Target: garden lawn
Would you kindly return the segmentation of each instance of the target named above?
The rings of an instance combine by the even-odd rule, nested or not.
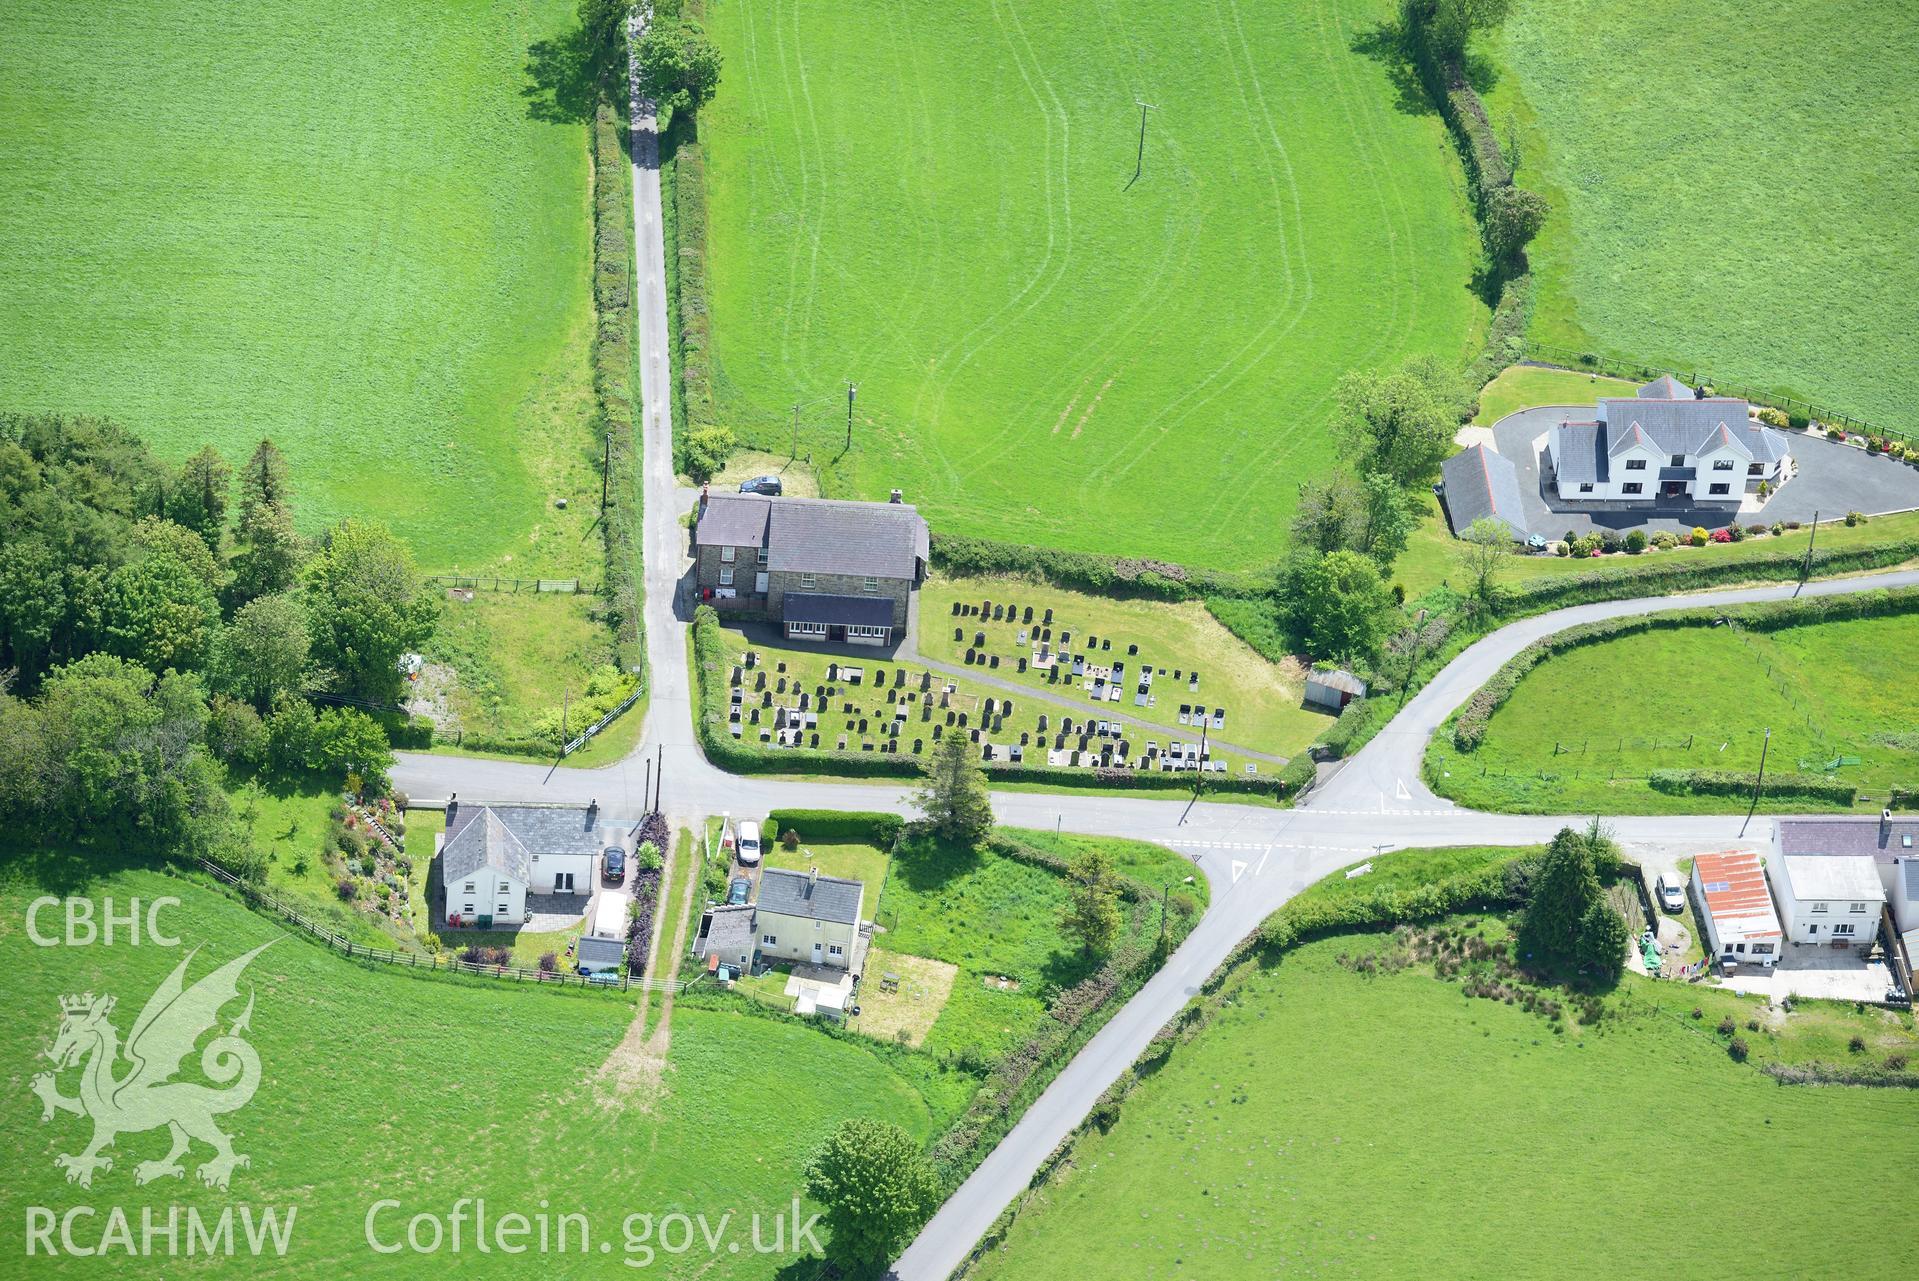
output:
[[[1309,8],[1279,0],[1066,5],[907,0],[880,13],[858,3],[779,8],[731,1],[707,5],[707,24],[726,57],[726,76],[700,120],[710,193],[711,348],[719,420],[764,449],[790,451],[798,405],[800,446],[837,496],[882,498],[897,485],[939,529],[1079,550],[1141,554],[1212,566],[1271,561],[1301,482],[1335,465],[1332,389],[1345,372],[1425,353],[1464,363],[1486,314],[1468,287],[1479,248],[1460,170],[1437,114],[1404,112],[1386,66],[1356,48],[1394,11],[1390,0],[1331,0]],[[858,387],[848,450],[848,379]],[[1139,174],[1141,101],[1150,102]]]
[[[1475,424],[1489,427],[1517,410],[1548,405],[1571,405],[1594,406],[1600,397],[1635,395],[1636,385],[1626,381],[1573,371],[1514,365],[1505,369],[1479,392],[1479,410],[1472,420]]]
[[[861,881],[865,888],[867,912],[869,916],[877,904],[888,873],[888,860],[886,852],[864,842],[828,843],[803,841],[797,850],[787,850],[771,832],[765,832],[762,839],[769,843],[763,852],[763,863],[768,867],[802,871],[817,868],[822,875]]]
[[[290,459],[298,524],[309,533],[345,515],[380,517],[409,542],[425,568],[602,577],[596,498],[601,443],[591,433],[588,154],[580,123],[533,118],[527,94],[529,48],[573,23],[572,0],[471,0],[453,7],[416,0],[268,0],[236,7],[203,0],[112,0],[80,10],[55,0],[10,3],[0,69],[0,195],[8,226],[0,257],[0,408],[114,416],[176,461],[210,442],[237,465],[264,434]]]
[[[1075,719],[1114,712],[1160,724],[1169,735],[1197,740],[1198,731],[1178,724],[1178,708],[1184,702],[1227,710],[1226,727],[1213,733],[1220,740],[1282,757],[1302,750],[1329,725],[1329,717],[1303,707],[1304,668],[1295,660],[1272,662],[1226,628],[1202,603],[1107,598],[1004,578],[940,578],[922,588],[919,646],[927,658],[960,665],[981,631],[986,639],[979,652],[1001,658],[993,676],[1074,700],[1085,708]],[[1062,631],[1072,634],[1071,651],[1079,653],[1089,633],[1099,638],[1100,649],[1087,657],[1104,667],[1122,661],[1128,671],[1119,703],[1093,703],[1077,683],[1049,684],[1039,669],[1018,673],[1018,657],[1035,655],[1040,625],[1047,609],[1053,610],[1051,650],[1059,651]],[[954,616],[954,604],[977,606],[986,601],[1033,610],[1032,622]],[[1133,702],[1137,676],[1146,663],[1155,667],[1154,706],[1137,708]],[[1188,693],[1186,678],[1174,679],[1174,670],[1202,675],[1198,693]],[[1016,643],[1021,630],[1030,633],[1025,647]]]
[[[1919,697],[1895,657],[1919,652],[1919,617],[1908,615],[1816,624],[1766,632],[1704,626],[1650,632],[1584,646],[1549,658],[1522,679],[1512,697],[1492,716],[1484,742],[1474,753],[1459,754],[1443,729],[1427,752],[1427,773],[1435,790],[1474,808],[1529,812],[1653,812],[1744,811],[1749,801],[1740,797],[1672,796],[1651,790],[1646,781],[1656,768],[1757,769],[1764,730],[1772,728],[1768,772],[1822,773],[1839,757],[1858,757],[1832,773],[1882,801],[1888,785],[1919,779]],[[1775,812],[1805,810],[1808,801],[1761,800]]]
[[[1919,103],[1911,93],[1913,64],[1919,59],[1919,8],[1857,0],[1565,0],[1519,4],[1491,50],[1502,71],[1486,99],[1496,131],[1520,141],[1519,182],[1545,191],[1554,211],[1529,252],[1539,290],[1530,334],[1536,340],[1772,388],[1912,433],[1919,375],[1908,355],[1918,317],[1909,283],[1919,276],[1919,239],[1912,236],[1911,211],[1919,201],[1919,167],[1910,140],[1919,134]]]
[[[1135,1088],[1110,1133],[1088,1132],[1058,1175],[1042,1187],[976,1275],[996,1281],[1060,1276],[1178,1276],[1196,1281],[1248,1281],[1280,1275],[1380,1279],[1452,1276],[1613,1278],[1624,1260],[1658,1248],[1675,1277],[1818,1273],[1841,1240],[1879,1276],[1910,1275],[1919,1265],[1919,1242],[1873,1197],[1794,1179],[1743,1179],[1732,1198],[1681,1191],[1722,1185],[1728,1169],[1816,1170],[1838,1150],[1891,1151],[1919,1125],[1919,1091],[1782,1087],[1756,1070],[1774,1038],[1742,1029],[1754,1061],[1733,1063],[1713,1029],[1722,1004],[1744,1019],[1761,1007],[1723,994],[1630,978],[1608,1005],[1627,1012],[1592,1029],[1553,1036],[1545,1019],[1501,1002],[1467,999],[1424,966],[1363,977],[1335,963],[1339,953],[1377,946],[1378,936],[1341,936],[1302,946],[1268,971],[1252,973],[1214,1021]],[[1826,1011],[1800,1041],[1781,1034],[1781,1057],[1846,1050],[1825,1021],[1849,1018],[1878,1042],[1912,1045],[1910,1022]],[[1710,1006],[1707,1019],[1690,1019],[1691,1004]]]
[[[730,1208],[740,1253],[656,1255],[651,1270],[677,1277],[766,1278],[794,1260],[753,1254],[747,1224],[758,1211],[770,1242],[772,1216],[789,1213],[807,1156],[846,1115],[885,1117],[925,1140],[961,1110],[973,1082],[915,1057],[782,1021],[684,1007],[676,1013],[662,1092],[648,1100],[607,1095],[597,1072],[625,1034],[635,1006],[618,992],[535,990],[496,981],[434,978],[342,959],[197,883],[141,871],[119,871],[84,887],[97,903],[176,894],[184,903],[162,919],[196,954],[188,981],[260,943],[273,942],[246,970],[240,989],[254,1001],[248,1037],[264,1067],[257,1095],[221,1122],[250,1161],[224,1193],[203,1188],[192,1173],[206,1151],[195,1145],[185,1178],[135,1186],[134,1164],[165,1153],[163,1133],[123,1134],[90,1191],[67,1185],[53,1158],[85,1144],[88,1124],[64,1113],[45,1126],[27,1080],[50,1065],[38,1056],[58,1031],[60,995],[88,991],[118,996],[112,1020],[124,1036],[146,998],[188,951],[144,945],[40,950],[17,927],[0,934],[0,955],[11,978],[0,993],[0,1017],[16,1034],[0,1052],[0,1075],[14,1084],[0,1108],[0,1132],[15,1169],[0,1191],[0,1214],[20,1225],[29,1206],[119,1205],[138,1228],[140,1208],[192,1207],[212,1218],[235,1203],[298,1208],[291,1248],[270,1270],[282,1277],[414,1277],[421,1256],[372,1252],[362,1228],[372,1202],[391,1197],[403,1206],[378,1221],[382,1236],[404,1236],[406,1220],[419,1211],[446,1215],[461,1197],[484,1197],[490,1214],[580,1211],[590,1219],[589,1253],[547,1257],[544,1267],[580,1277],[628,1276],[621,1224],[629,1213],[705,1212],[711,1223]],[[114,1258],[114,1275],[137,1277],[251,1273],[249,1261]],[[526,1257],[474,1251],[458,1256],[463,1275],[524,1277]],[[17,922],[40,885],[11,869],[0,894],[4,919]],[[36,1258],[34,1275],[104,1275],[102,1261]],[[778,1064],[778,1089],[741,1088],[743,1064]],[[716,1127],[753,1136],[751,1143],[715,1143]],[[226,1010],[222,1027],[239,1015],[243,1000]],[[194,1056],[182,1078],[199,1080]]]

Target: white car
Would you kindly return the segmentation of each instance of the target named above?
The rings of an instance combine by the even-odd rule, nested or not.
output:
[[[1682,893],[1678,887],[1661,875],[1657,880],[1655,890],[1660,907],[1667,913],[1678,914],[1682,909],[1684,900]]]
[[[747,866],[756,866],[761,860],[760,827],[758,823],[749,820],[739,822],[737,830],[737,858],[740,864]]]

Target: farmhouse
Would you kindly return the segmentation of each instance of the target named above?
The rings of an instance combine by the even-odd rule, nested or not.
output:
[[[1704,397],[1668,375],[1639,388],[1635,397],[1600,398],[1593,419],[1562,421],[1551,428],[1547,441],[1547,466],[1556,495],[1562,500],[1619,507],[1690,504],[1735,508],[1763,483],[1776,487],[1790,472],[1790,446],[1782,432],[1750,421],[1748,402],[1732,397]]]
[[[891,502],[878,503],[740,494],[704,495],[693,535],[698,593],[723,613],[778,622],[788,639],[886,645],[905,630],[912,594],[924,580],[930,553],[929,531],[923,517],[895,491]]]
[[[1783,855],[1769,862],[1767,870],[1788,942],[1838,947],[1869,946],[1876,935],[1886,898],[1873,858],[1865,855]]]
[[[1760,857],[1750,850],[1702,854],[1694,860],[1690,885],[1705,929],[1708,953],[1727,965],[1748,963],[1771,967],[1777,959],[1784,933],[1773,907]]]
[[[1518,470],[1512,460],[1482,444],[1474,444],[1442,463],[1441,495],[1452,532],[1458,537],[1478,519],[1489,518],[1505,522],[1514,540],[1523,542],[1530,534],[1525,521]]]
[[[523,924],[528,914],[528,895],[584,896],[590,894],[598,858],[604,849],[618,847],[630,853],[634,837],[624,826],[603,825],[597,801],[585,807],[550,805],[462,805],[456,796],[447,803],[445,832],[437,840],[440,872],[444,887],[444,919],[450,924],[477,924],[482,928]]]
[[[806,872],[769,868],[761,874],[755,921],[758,951],[761,956],[845,970],[857,978],[864,959],[865,939],[861,929],[864,887],[861,881],[819,875],[817,869]]]

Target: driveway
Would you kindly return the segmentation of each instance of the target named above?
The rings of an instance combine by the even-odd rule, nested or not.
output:
[[[1798,472],[1756,514],[1688,503],[1666,504],[1610,512],[1562,502],[1542,486],[1543,449],[1536,445],[1552,426],[1570,416],[1589,420],[1593,406],[1542,406],[1511,413],[1492,427],[1496,451],[1513,461],[1518,469],[1527,527],[1554,539],[1571,530],[1576,536],[1598,531],[1686,532],[1698,525],[1712,530],[1735,522],[1744,523],[1828,519],[1856,510],[1871,515],[1919,507],[1919,469],[1845,445],[1797,432],[1788,432]]]

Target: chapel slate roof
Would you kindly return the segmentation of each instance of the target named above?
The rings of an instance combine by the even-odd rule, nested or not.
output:
[[[1475,444],[1448,459],[1442,466],[1446,507],[1454,534],[1460,534],[1477,519],[1489,517],[1503,520],[1516,539],[1528,536],[1517,468],[1511,460],[1483,445]]]
[[[769,570],[915,579],[930,556],[930,535],[925,521],[911,504],[764,496],[755,494],[709,494],[696,526],[695,540],[699,545],[766,547]]]
[[[762,871],[757,902],[758,910],[784,916],[850,924],[857,923],[863,895],[863,885],[861,881],[825,876],[811,877],[806,872],[770,868]]]
[[[893,601],[886,597],[789,592],[783,596],[783,621],[835,625],[891,626],[893,619]]]

